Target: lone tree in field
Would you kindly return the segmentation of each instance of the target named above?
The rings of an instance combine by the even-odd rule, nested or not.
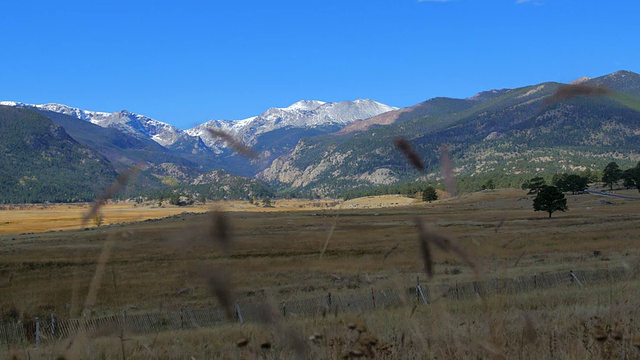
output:
[[[426,201],[429,202],[437,200],[438,198],[435,188],[432,186],[428,186],[427,188],[423,190],[422,197],[422,201]]]
[[[602,181],[604,184],[610,187],[610,190],[613,190],[613,185],[617,183],[622,177],[623,171],[619,167],[616,162],[610,162],[605,168],[603,172]]]
[[[553,212],[558,210],[563,212],[568,210],[567,201],[564,195],[557,187],[553,186],[544,186],[533,200],[533,205],[534,211],[544,211],[548,212],[550,219]]]

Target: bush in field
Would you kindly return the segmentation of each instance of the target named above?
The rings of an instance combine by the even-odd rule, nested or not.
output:
[[[424,190],[423,189],[422,197],[422,201],[426,201],[429,202],[437,200],[438,198],[435,187],[429,186]]]
[[[104,218],[103,214],[102,213],[98,213],[94,216],[93,221],[95,226],[99,227],[103,224]]]

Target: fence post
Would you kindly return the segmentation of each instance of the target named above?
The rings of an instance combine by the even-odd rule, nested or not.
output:
[[[238,302],[236,300],[235,308],[236,306],[236,315],[238,320],[241,326],[244,322],[242,315],[240,307]]]
[[[7,351],[11,350],[10,349],[10,343],[11,345],[9,338],[9,327],[12,325],[14,325],[13,322],[6,322],[4,323],[0,323],[0,326],[2,326],[4,331],[5,338],[7,345]]]
[[[376,308],[376,302],[374,289],[372,286],[371,291],[372,301],[374,311]]]
[[[327,296],[327,302],[329,309],[331,309],[332,303],[332,297],[330,291]]]
[[[39,319],[37,316],[35,319],[35,334],[36,350],[39,346],[40,340],[40,326]]]
[[[418,303],[421,299],[423,303],[427,304],[428,302],[424,294],[420,285],[419,278],[419,276],[417,276],[417,280],[416,289]]]
[[[184,327],[184,309],[185,308],[181,307],[180,312],[180,317],[181,329],[185,328]]]
[[[585,287],[583,285],[577,277],[573,272],[574,271],[570,270],[570,275],[571,279],[576,281],[581,288]]]
[[[285,301],[282,301],[282,316],[285,317],[286,317],[286,305]]]
[[[123,312],[123,321],[122,332],[122,336],[124,336],[124,333],[126,329],[127,321],[127,312],[125,309]]]
[[[53,313],[51,313],[51,336],[54,337],[55,335],[55,331],[56,323],[55,314]]]

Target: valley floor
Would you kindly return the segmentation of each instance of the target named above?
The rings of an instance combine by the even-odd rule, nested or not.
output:
[[[68,358],[235,358],[289,358],[300,352],[309,358],[339,358],[343,355],[373,352],[380,358],[420,358],[427,354],[440,358],[509,358],[538,359],[633,358],[640,355],[633,345],[639,335],[640,302],[640,202],[585,194],[568,196],[569,211],[552,215],[532,211],[532,198],[523,191],[514,189],[485,191],[427,203],[400,204],[399,197],[370,198],[344,203],[307,202],[307,206],[277,201],[274,208],[259,208],[252,204],[215,203],[196,208],[154,209],[132,204],[110,205],[103,209],[105,221],[112,217],[118,224],[80,229],[78,216],[89,208],[58,205],[58,213],[69,217],[69,230],[45,232],[47,225],[0,235],[0,314],[5,320],[24,321],[54,313],[59,319],[92,318],[120,315],[126,310],[129,315],[210,308],[224,304],[226,295],[243,302],[269,302],[279,310],[281,304],[315,297],[365,295],[380,290],[415,291],[416,277],[432,291],[431,305],[419,305],[412,296],[399,308],[346,313],[327,313],[308,318],[271,318],[264,324],[226,324],[214,328],[125,335],[113,329],[76,337],[71,347],[68,339],[48,342],[36,352],[33,344],[10,344],[0,357],[14,355],[20,358],[51,358],[63,354]],[[484,294],[455,301],[446,293],[435,291],[439,286],[549,274],[566,273],[567,283],[559,287],[519,293]],[[455,253],[432,248],[435,276],[429,280],[425,274],[415,219],[422,221],[432,232],[452,239],[477,267]],[[606,271],[625,268],[626,276],[578,286],[567,277],[570,271]],[[32,215],[49,209],[25,209],[21,214],[33,223],[47,222]],[[348,329],[350,323],[365,325],[367,332]],[[375,336],[377,344],[362,344],[364,336]],[[161,219],[134,222],[140,214]],[[12,222],[5,215],[15,210],[1,210],[2,222]],[[250,340],[247,346],[237,347],[240,337]],[[222,233],[226,234],[224,243],[211,241]],[[386,201],[392,206],[365,208]],[[216,207],[225,213],[203,213]],[[260,347],[268,339],[271,349]]]

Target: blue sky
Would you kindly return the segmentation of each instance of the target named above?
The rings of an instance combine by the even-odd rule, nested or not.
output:
[[[105,111],[130,110],[185,129],[212,119],[239,119],[260,114],[271,106],[284,107],[302,99],[337,101],[368,98],[398,107],[410,106],[436,96],[464,98],[487,89],[523,86],[548,81],[568,82],[582,76],[596,77],[621,69],[640,72],[640,20],[640,2],[633,0],[608,2],[588,0],[470,0],[432,1],[425,0],[173,1],[47,1],[5,0],[0,10],[0,100],[40,103],[55,102],[90,110]]]

